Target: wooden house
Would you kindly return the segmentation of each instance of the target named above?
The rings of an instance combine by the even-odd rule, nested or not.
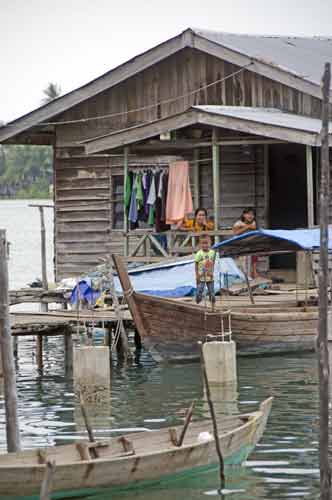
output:
[[[260,226],[288,228],[314,226],[318,220],[318,189],[321,101],[320,81],[326,61],[332,61],[332,39],[241,35],[188,29],[177,36],[143,53],[85,85],[0,128],[0,144],[51,144],[54,149],[54,173],[55,269],[57,279],[87,271],[99,263],[100,259],[111,252],[136,254],[154,244],[153,232],[147,230],[129,231],[123,213],[123,181],[125,172],[140,165],[164,162],[175,156],[189,160],[194,204],[205,207],[214,218],[217,233],[221,234],[238,218],[244,206],[255,206]]]

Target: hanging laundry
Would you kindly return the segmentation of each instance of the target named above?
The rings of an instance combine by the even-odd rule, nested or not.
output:
[[[163,170],[160,174],[158,185],[158,192],[157,196],[158,198],[162,198],[163,188],[164,174]]]
[[[135,181],[135,185],[134,187],[136,192],[137,210],[139,211],[143,207],[144,199],[142,181],[142,174],[140,173],[139,172],[136,176]]]
[[[151,206],[155,204],[156,198],[156,189],[155,176],[156,175],[152,174],[150,188],[148,197],[147,204]]]
[[[151,180],[152,176],[151,172],[147,172],[145,175],[145,188],[143,185],[144,193],[144,211],[146,218],[148,218],[149,212],[148,198],[151,184]]]
[[[166,171],[163,177],[163,183],[161,201],[161,221],[165,222],[166,220],[166,205],[167,201],[168,185],[168,174]]]
[[[126,211],[127,214],[130,206],[132,189],[131,177],[129,173],[126,176],[125,180],[124,199]]]
[[[166,208],[166,224],[175,224],[184,219],[185,216],[193,211],[193,207],[192,198],[189,181],[189,163],[186,161],[178,161],[171,164],[169,168],[168,189]]]
[[[155,221],[155,209],[154,205],[150,205],[149,211],[148,222],[149,225],[153,226]]]
[[[136,182],[137,174],[134,178],[133,186],[131,194],[131,199],[128,218],[130,222],[135,223],[137,222],[138,214],[137,199],[136,194],[137,196],[136,189]]]

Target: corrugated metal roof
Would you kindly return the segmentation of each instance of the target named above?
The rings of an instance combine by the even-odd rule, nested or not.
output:
[[[332,38],[322,37],[301,37],[235,34],[221,32],[196,28],[192,28],[196,34],[231,50],[233,50],[270,65],[275,66],[311,82],[316,84],[320,84],[325,62],[332,62]]]
[[[306,132],[319,133],[321,129],[322,123],[320,119],[298,115],[286,112],[273,108],[248,107],[238,106],[232,106],[202,105],[200,106],[193,106],[193,108],[199,110],[219,115],[226,116],[268,125],[273,125]],[[330,122],[329,129],[329,133],[332,133],[332,122]]]

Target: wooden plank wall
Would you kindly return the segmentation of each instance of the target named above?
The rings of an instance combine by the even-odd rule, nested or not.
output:
[[[203,104],[276,107],[292,112],[309,116],[321,117],[321,100],[246,70],[222,83],[201,90],[197,93],[174,101],[157,105],[157,103],[189,93],[212,82],[219,80],[237,71],[239,67],[217,58],[193,49],[185,49],[104,92],[82,103],[59,115],[59,120],[73,120],[112,113],[120,113],[147,106],[156,105],[147,109],[106,119],[57,127],[57,146],[61,147],[84,139],[98,136],[113,130],[117,130],[140,123],[159,119],[183,111],[192,105]]]
[[[264,151],[263,146],[257,145],[249,145],[247,146],[225,146],[220,148],[220,219],[221,227],[231,227],[236,220],[240,217],[243,208],[250,206],[255,208],[257,213],[257,219],[260,226],[267,226],[268,222],[266,219],[267,210],[266,209],[264,171]],[[208,210],[210,216],[213,214],[213,198],[212,165],[208,150],[204,150],[201,154],[201,158],[207,157],[206,163],[201,163],[199,171],[200,185],[200,204]]]
[[[109,251],[110,245],[110,171],[109,161],[105,158],[76,158],[60,159],[56,158],[55,163],[55,175],[56,179],[55,194],[55,243],[56,247],[55,260],[56,280],[60,279],[87,271],[100,263],[99,258]]]

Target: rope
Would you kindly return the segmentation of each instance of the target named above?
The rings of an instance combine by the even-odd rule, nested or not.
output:
[[[176,97],[163,100],[156,103],[129,110],[128,111],[118,112],[90,117],[71,120],[52,122],[43,122],[39,124],[44,126],[55,125],[61,125],[81,123],[85,123],[91,121],[98,120],[102,120],[115,117],[125,116],[131,113],[135,113],[157,107],[167,104],[172,103],[190,96],[197,94],[203,90],[220,83],[222,83],[231,78],[244,71],[245,69],[254,64],[253,61],[242,67],[238,70],[226,76],[208,84],[202,86],[194,90]]]

